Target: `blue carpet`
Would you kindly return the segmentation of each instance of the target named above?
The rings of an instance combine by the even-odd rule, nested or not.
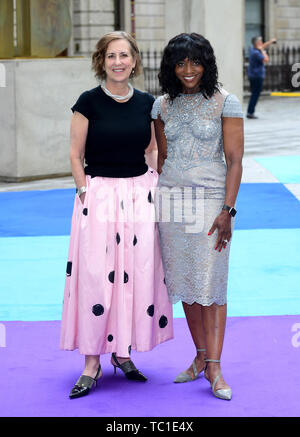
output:
[[[58,235],[70,235],[71,220],[75,190],[73,189],[57,189],[59,190],[35,191],[11,192],[0,193],[0,209],[1,213],[0,224],[0,237],[21,236]]]
[[[0,320],[12,321],[16,320],[31,321],[59,320],[61,316],[62,304],[71,219],[74,197],[74,189],[0,193],[1,216],[0,221]],[[299,314],[298,284],[300,283],[300,203],[281,183],[241,184],[237,205],[237,215],[230,260],[228,295],[228,316],[247,316]],[[180,302],[174,306],[174,317],[184,317],[182,306]]]
[[[236,216],[236,222],[235,229],[283,229],[300,228],[300,203],[294,195],[283,185],[279,183],[246,183],[241,185],[237,200],[236,206],[238,213]]]
[[[0,320],[58,320],[61,314],[68,249],[69,236],[48,236],[46,237],[26,237],[0,238]]]
[[[0,219],[0,237],[69,235],[74,198],[74,189],[63,189],[59,190],[16,192],[0,193],[0,209],[2,213]],[[237,212],[235,229],[267,229],[300,228],[300,203],[284,185],[271,183],[242,184],[240,190],[237,201]]]
[[[257,316],[280,315],[295,315],[300,314],[299,286],[300,282],[300,229],[277,230],[272,229],[268,230],[244,230],[234,231],[230,256],[228,288],[228,316]],[[174,317],[184,317],[181,301],[174,306]]]
[[[300,183],[300,158],[299,154],[294,156],[279,156],[269,157],[255,158],[257,162],[264,166],[268,170],[283,184]]]
[[[270,229],[266,230],[235,230],[233,238],[230,259],[228,294],[228,316],[295,315],[300,313],[299,285],[300,281],[300,229]],[[11,321],[17,320],[30,321],[60,320],[61,315],[69,236],[49,236],[47,237],[32,237],[0,238],[0,320]],[[174,317],[184,317],[181,303],[174,305]]]

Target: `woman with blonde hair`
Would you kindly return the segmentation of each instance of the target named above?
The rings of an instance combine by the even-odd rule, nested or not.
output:
[[[146,377],[138,370],[130,359],[130,350],[148,351],[158,344],[173,338],[172,307],[168,299],[163,272],[153,198],[158,179],[158,172],[148,164],[155,162],[156,150],[151,112],[154,99],[151,95],[133,88],[128,80],[141,72],[141,62],[138,48],[134,39],[127,33],[118,31],[107,34],[99,40],[92,58],[93,68],[102,84],[82,93],[72,109],[70,158],[74,179],[77,189],[73,212],[63,307],[60,348],[66,350],[78,349],[85,357],[85,369],[70,393],[71,399],[87,395],[92,387],[102,375],[100,354],[111,353],[111,363],[115,368],[120,368],[129,380],[146,381]]]

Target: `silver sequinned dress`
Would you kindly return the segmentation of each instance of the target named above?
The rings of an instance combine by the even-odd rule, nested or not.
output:
[[[230,242],[222,252],[214,250],[217,237],[217,230],[209,237],[208,232],[224,204],[225,192],[226,165],[223,152],[222,117],[243,117],[241,105],[236,96],[222,89],[206,100],[201,93],[193,94],[180,94],[171,104],[166,95],[158,97],[154,103],[151,116],[156,119],[159,114],[165,125],[164,129],[167,140],[167,158],[164,163],[159,181],[158,219],[165,278],[170,300],[174,304],[181,300],[189,304],[197,303],[207,306],[215,303],[221,306],[227,302],[227,288]],[[235,224],[232,219],[232,229]]]

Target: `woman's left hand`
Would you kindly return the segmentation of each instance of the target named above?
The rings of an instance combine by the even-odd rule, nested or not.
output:
[[[214,221],[212,226],[209,231],[208,235],[212,235],[215,231],[217,228],[218,234],[215,249],[215,250],[219,250],[219,253],[222,249],[225,249],[227,244],[224,240],[229,242],[231,238],[232,235],[231,230],[231,218],[230,214],[226,211],[222,209],[222,212],[218,215]]]

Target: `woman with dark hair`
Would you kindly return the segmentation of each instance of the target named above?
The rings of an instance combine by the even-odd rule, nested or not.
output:
[[[151,117],[151,110],[154,100],[153,96],[133,88],[128,79],[140,73],[141,62],[138,48],[134,39],[126,32],[110,32],[99,40],[92,58],[96,76],[102,83],[97,87],[82,93],[72,109],[70,161],[77,190],[73,213],[63,308],[60,347],[65,350],[78,349],[85,357],[85,369],[70,393],[71,400],[86,395],[102,375],[100,354],[112,353],[111,362],[115,370],[120,367],[127,379],[144,382],[148,379],[135,367],[130,358],[131,349],[149,351],[160,343],[173,338],[172,313],[164,280],[158,233],[155,223],[154,191],[159,175],[150,165],[154,158],[156,145]]]
[[[170,40],[164,51],[159,74],[163,95],[156,99],[152,110],[158,146],[159,193],[162,198],[163,212],[169,204],[165,204],[166,193],[173,195],[174,215],[178,217],[173,223],[160,220],[159,227],[166,284],[170,299],[174,304],[181,299],[197,354],[192,364],[186,371],[178,375],[174,382],[185,382],[195,380],[203,370],[211,385],[214,395],[222,399],[231,399],[232,393],[221,374],[220,361],[224,337],[227,311],[227,293],[228,259],[235,212],[234,207],[240,184],[242,172],[243,140],[243,116],[241,106],[235,95],[228,94],[217,81],[218,73],[214,53],[209,41],[202,36],[195,33],[179,35]],[[196,212],[191,214],[195,225],[187,224],[186,210],[192,211],[196,204]]]

